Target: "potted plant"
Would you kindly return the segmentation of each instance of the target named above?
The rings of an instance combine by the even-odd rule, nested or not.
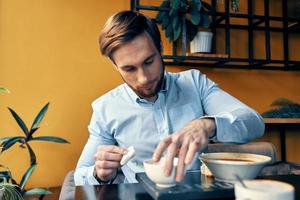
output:
[[[159,7],[159,10],[156,16],[157,23],[161,24],[166,36],[170,42],[176,42],[182,34],[183,27],[183,23],[186,23],[186,30],[187,38],[191,43],[191,52],[205,52],[210,51],[211,44],[211,40],[213,36],[211,32],[207,30],[210,26],[211,22],[208,12],[212,9],[209,4],[201,0],[164,0]],[[231,6],[233,11],[236,12],[238,11],[238,0],[231,0]],[[201,45],[199,50],[195,49],[199,46],[198,44],[206,46],[204,49]],[[201,28],[207,31],[206,32],[198,31],[200,27]]]
[[[21,181],[17,182],[13,177],[11,171],[5,166],[0,164],[1,169],[0,172],[0,195],[3,195],[3,199],[23,199],[24,196],[37,195],[44,195],[51,194],[51,192],[44,188],[40,188],[26,189],[25,187],[27,182],[37,166],[37,159],[33,149],[30,144],[33,141],[44,141],[60,143],[69,143],[68,141],[62,138],[53,136],[38,136],[34,137],[34,133],[36,133],[39,128],[39,125],[42,120],[48,109],[49,103],[47,103],[39,112],[34,119],[30,129],[26,126],[24,122],[18,114],[12,109],[8,108],[13,117],[23,132],[25,136],[0,137],[0,156],[6,151],[8,151],[13,145],[19,144],[19,147],[23,149],[27,149],[29,154],[30,160],[30,164],[28,168],[22,177]],[[0,93],[4,92],[8,92],[8,90],[0,86]]]

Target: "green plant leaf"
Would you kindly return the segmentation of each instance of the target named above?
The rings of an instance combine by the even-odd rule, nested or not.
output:
[[[190,19],[191,21],[194,25],[198,25],[200,23],[201,17],[200,13],[198,12],[191,12],[191,19]]]
[[[176,15],[178,14],[178,10],[173,8],[172,8],[169,13],[169,17],[172,18]]]
[[[168,15],[168,12],[166,11],[158,11],[158,13],[156,17],[156,20],[158,23],[162,23],[164,17],[167,17],[164,15]],[[170,1],[163,1],[159,7],[160,8],[170,8]]]
[[[193,0],[191,1],[190,10],[191,19],[192,24],[197,25],[200,23],[201,17],[200,13],[201,5],[200,1],[198,0]]]
[[[12,137],[2,137],[1,139],[0,137],[0,142],[4,142],[10,139],[10,138],[14,138]]]
[[[183,1],[181,0],[180,3],[181,3],[180,7],[181,9],[185,9],[187,5],[187,2],[185,0]]]
[[[177,10],[180,8],[180,4],[181,0],[173,0],[172,3],[172,9]]]
[[[239,10],[239,1],[237,0],[231,0],[231,7],[234,13],[237,13]]]
[[[1,191],[2,189],[4,190],[2,195],[3,195],[1,199],[6,200],[23,200],[23,198],[21,194],[18,189],[19,188],[18,185],[14,184],[6,183],[2,183],[1,185],[0,183],[0,187]]]
[[[26,183],[31,175],[35,169],[36,168],[36,164],[34,164],[30,166],[27,170],[23,176],[21,180],[20,185],[21,190],[23,190]]]
[[[172,20],[172,27],[174,30],[178,29],[180,22],[179,16],[177,15],[176,14]]]
[[[30,157],[30,165],[32,165],[36,164],[36,156],[30,145],[27,143],[26,144]]]
[[[8,149],[12,146],[17,142],[21,142],[26,138],[19,136],[15,137],[12,137],[1,144],[2,150],[1,150],[2,152]]]
[[[296,104],[296,103],[288,99],[284,98],[279,98],[275,100],[274,100],[271,105],[272,106],[286,106]]]
[[[39,128],[38,127],[38,126],[42,120],[44,116],[48,109],[49,103],[49,101],[39,112],[35,119],[34,120],[31,127],[31,130]]]
[[[202,16],[201,23],[204,28],[209,28],[211,22],[209,17],[207,13],[204,13]]]
[[[28,136],[29,132],[27,127],[24,122],[14,110],[8,107],[9,110],[18,124],[19,126],[23,131],[26,136]]]
[[[0,185],[4,183],[9,183],[10,179],[11,179],[11,175],[10,171],[0,171]]]
[[[35,140],[42,141],[46,141],[60,143],[69,143],[68,141],[62,138],[53,136],[41,136],[39,137],[35,137],[31,139],[31,141]]]
[[[164,17],[162,23],[162,28],[165,29],[166,29],[169,24],[170,20],[170,16],[169,18],[168,14],[164,14]]]
[[[159,12],[156,17],[156,22],[158,23],[162,23],[163,18],[164,14],[164,12]]]
[[[31,189],[27,191],[23,194],[24,196],[39,195],[47,195],[52,194],[52,192],[44,188],[35,188]]]
[[[165,33],[166,36],[169,40],[171,43],[173,40],[173,30],[171,22],[167,27]]]
[[[172,29],[174,30],[173,37],[174,35],[173,41],[177,41],[181,34],[181,29],[182,31],[181,24],[180,22],[178,26],[180,26],[176,29]]]
[[[10,92],[7,88],[1,87],[0,88],[0,93],[10,93]]]

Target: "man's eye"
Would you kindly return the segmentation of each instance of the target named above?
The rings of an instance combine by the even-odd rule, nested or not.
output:
[[[153,61],[153,59],[149,60],[148,60],[144,62],[147,66],[148,65],[152,63]]]
[[[127,72],[131,72],[135,70],[133,67],[129,67],[122,69]]]

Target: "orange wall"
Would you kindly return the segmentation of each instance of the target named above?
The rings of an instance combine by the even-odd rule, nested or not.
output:
[[[72,143],[64,145],[41,142],[31,143],[38,157],[38,167],[28,183],[28,187],[56,186],[61,184],[64,176],[69,170],[74,169],[79,156],[88,136],[87,127],[91,113],[90,103],[96,98],[122,82],[118,74],[106,58],[100,56],[97,43],[97,35],[108,16],[117,11],[124,9],[129,9],[129,0],[106,1],[88,0],[53,0],[49,1],[29,0],[0,0],[0,85],[10,88],[11,94],[0,94],[0,136],[7,136],[22,135],[21,131],[10,115],[6,107],[9,106],[16,110],[29,126],[38,111],[46,102],[50,101],[49,110],[36,135],[51,135],[63,137]],[[213,69],[200,69],[227,91],[261,112],[265,111],[273,100],[279,97],[285,97],[300,103],[300,73],[296,72]],[[16,147],[1,155],[0,163],[10,167],[15,177],[19,180],[29,164],[27,151]],[[300,157],[296,153],[296,146],[300,139],[296,134],[288,134],[288,160],[300,162]],[[278,135],[268,133],[264,139],[278,143]],[[174,71],[183,70],[183,68],[170,67],[169,70]],[[165,51],[171,46],[165,42]],[[299,51],[294,53],[299,59]],[[276,47],[280,50],[280,46]]]

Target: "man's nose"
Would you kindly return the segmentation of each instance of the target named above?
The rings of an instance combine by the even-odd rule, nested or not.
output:
[[[145,70],[140,70],[139,74],[138,75],[138,83],[141,84],[147,84],[149,80],[149,73]]]

